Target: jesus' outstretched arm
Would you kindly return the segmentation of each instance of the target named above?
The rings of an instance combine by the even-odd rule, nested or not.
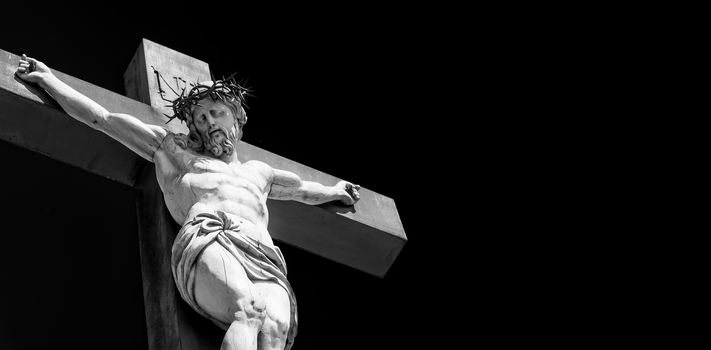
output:
[[[269,195],[269,199],[284,200],[293,200],[312,205],[316,205],[331,201],[338,200],[347,205],[352,205],[360,199],[359,190],[361,186],[345,181],[341,181],[333,186],[326,186],[316,182],[302,180],[297,174],[285,170],[273,169],[273,173]]]
[[[100,105],[72,88],[57,78],[45,64],[37,60],[23,55],[19,63],[17,74],[23,80],[37,84],[50,94],[69,115],[95,129],[105,133],[149,161],[153,161],[153,155],[160,146],[163,139],[167,133],[165,129],[158,126],[147,124],[130,115],[110,112]]]

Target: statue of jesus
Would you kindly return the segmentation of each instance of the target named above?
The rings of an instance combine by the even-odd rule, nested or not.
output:
[[[331,187],[303,180],[296,174],[271,167],[259,161],[240,162],[235,151],[247,119],[243,104],[246,89],[231,79],[198,83],[187,93],[173,101],[173,117],[185,122],[190,130],[188,135],[173,133],[162,127],[144,123],[133,116],[111,112],[59,80],[44,63],[22,55],[16,74],[23,80],[37,84],[49,93],[70,116],[110,136],[155,165],[157,179],[170,214],[182,227],[175,239],[172,249],[172,271],[176,285],[183,299],[197,312],[226,330],[221,350],[262,350],[291,349],[296,334],[297,314],[294,293],[286,277],[286,264],[279,248],[275,246],[267,229],[268,221],[267,199],[294,200],[313,205],[336,200],[352,206],[359,199],[358,186],[343,180]]]

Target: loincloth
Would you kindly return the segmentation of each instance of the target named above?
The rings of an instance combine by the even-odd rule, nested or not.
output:
[[[202,251],[212,242],[216,241],[238,260],[244,269],[250,281],[266,281],[276,283],[286,290],[290,300],[291,310],[291,320],[285,350],[291,349],[297,329],[297,313],[295,295],[286,277],[287,271],[285,261],[278,247],[264,245],[240,232],[241,221],[236,217],[219,211],[215,213],[203,213],[196,216],[182,227],[173,244],[171,265],[174,279],[182,298],[197,312],[227,331],[230,325],[213,317],[199,307],[195,298],[194,289],[196,262]]]

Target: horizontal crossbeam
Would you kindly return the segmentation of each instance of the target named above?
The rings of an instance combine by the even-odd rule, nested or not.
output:
[[[22,81],[14,75],[20,57],[0,49],[0,139],[129,186],[134,187],[141,172],[149,163],[106,135],[76,121],[67,115],[55,101],[40,88]],[[352,209],[332,202],[316,207],[288,201],[269,201],[270,219],[269,231],[275,239],[376,276],[384,276],[407,240],[393,199],[362,187],[360,200]],[[147,123],[165,126],[174,132],[186,132],[184,125],[174,122],[166,125],[164,116],[156,108],[54,70],[58,78],[111,111],[133,115]],[[274,167],[295,172],[305,179],[333,186],[340,179],[241,141],[238,148],[239,160],[244,161],[255,159],[260,160]]]

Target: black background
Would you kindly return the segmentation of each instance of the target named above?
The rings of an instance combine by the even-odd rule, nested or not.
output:
[[[434,31],[433,19],[425,12],[409,13],[404,9],[376,11],[335,10],[328,17],[317,14],[325,8],[299,8],[299,12],[253,18],[247,13],[215,6],[197,10],[178,4],[159,9],[105,7],[96,15],[79,6],[71,16],[44,8],[18,10],[4,25],[9,29],[0,35],[0,48],[18,55],[25,53],[60,71],[123,95],[122,76],[142,37],[207,62],[216,77],[237,72],[254,89],[256,97],[250,99],[244,141],[333,175],[351,181],[394,199],[409,241],[384,279],[377,278],[282,244],[299,304],[300,329],[294,349],[378,349],[439,348],[449,341],[466,348],[475,338],[474,314],[464,307],[477,298],[482,270],[460,270],[462,261],[476,259],[476,253],[461,239],[477,233],[474,225],[452,228],[454,210],[446,196],[473,196],[462,184],[471,181],[464,173],[472,160],[466,149],[440,147],[447,138],[439,129],[458,116],[443,112],[454,95],[434,100],[434,93],[453,88],[436,83],[450,62],[442,57],[449,34]],[[4,227],[2,340],[14,348],[143,348],[145,337],[135,218],[134,194],[132,189],[3,142],[0,146]],[[75,235],[74,224],[92,228]],[[444,160],[452,152],[457,161]]]

